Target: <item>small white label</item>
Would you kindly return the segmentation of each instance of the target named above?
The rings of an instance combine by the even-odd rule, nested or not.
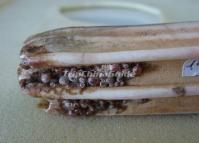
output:
[[[185,62],[183,65],[182,74],[183,77],[190,76],[199,76],[199,59],[191,59],[186,61]]]

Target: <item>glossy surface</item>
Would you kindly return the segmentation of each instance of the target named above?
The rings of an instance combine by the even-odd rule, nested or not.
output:
[[[35,108],[37,101],[29,97],[22,94],[19,88],[16,72],[16,68],[19,62],[19,52],[23,42],[29,35],[49,29],[64,26],[96,25],[92,23],[72,21],[67,19],[61,15],[57,9],[58,5],[63,6],[62,1],[66,5],[71,5],[64,1],[47,0],[41,1],[37,0],[33,1],[20,0],[16,0],[0,6],[0,64],[1,68],[0,73],[0,78],[1,82],[0,87],[0,143],[10,143],[14,142],[18,143],[35,142],[53,143],[57,142],[62,143],[90,143],[117,143],[148,142],[157,143],[162,142],[168,143],[172,142],[176,143],[193,142],[198,142],[199,122],[199,115],[146,116],[111,117],[72,118],[47,114]],[[193,0],[176,0],[175,2],[171,0],[163,1],[157,0],[153,1],[143,0],[138,0],[139,3],[145,2],[154,7],[161,7],[164,19],[163,22],[190,20],[199,20],[199,7],[198,9],[199,1]],[[82,2],[78,2],[80,5]]]

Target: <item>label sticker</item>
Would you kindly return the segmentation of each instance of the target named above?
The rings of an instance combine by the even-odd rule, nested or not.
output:
[[[190,59],[184,62],[186,63],[183,64],[182,75],[184,77],[189,76],[187,77],[192,76],[199,76],[199,59]]]

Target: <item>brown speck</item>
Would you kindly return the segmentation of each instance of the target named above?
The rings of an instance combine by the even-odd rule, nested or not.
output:
[[[140,65],[138,63],[137,65],[133,67],[132,72],[136,75],[141,75],[142,71],[142,69]]]
[[[124,86],[125,83],[122,81],[120,82],[120,86]]]
[[[120,86],[120,82],[115,82],[114,84],[116,87]]]
[[[26,79],[23,79],[19,81],[20,86],[23,88],[25,88],[27,80],[26,82]]]
[[[114,83],[109,83],[109,87],[114,87]]]
[[[80,90],[76,91],[76,90],[71,89],[67,89],[64,91],[71,95],[76,95],[82,91]]]
[[[176,87],[172,89],[176,94],[180,96],[184,96],[186,93],[185,88],[183,87]]]
[[[150,101],[150,99],[138,99],[140,100],[134,100],[137,102],[135,103],[142,104],[146,103]]]
[[[43,109],[47,109],[49,106],[49,102],[46,100],[43,99],[41,100],[40,101],[37,105],[38,108]]]
[[[64,74],[64,69],[62,68],[57,68],[56,70],[55,68],[55,73],[60,76]]]
[[[89,77],[88,79],[88,83],[92,86],[96,86],[99,82],[99,80],[98,79],[93,77]]]
[[[21,56],[22,54],[31,55],[29,54],[34,55],[46,53],[48,52],[46,48],[43,46],[28,45],[26,45],[26,46],[22,48],[21,52]]]

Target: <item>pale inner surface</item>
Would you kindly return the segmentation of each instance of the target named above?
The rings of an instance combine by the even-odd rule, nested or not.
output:
[[[37,103],[34,99],[22,94],[19,87],[16,72],[16,68],[19,63],[19,52],[22,46],[22,43],[29,35],[49,29],[64,26],[72,26],[73,23],[69,21],[65,21],[56,14],[52,15],[51,10],[55,7],[66,1],[67,0],[53,1],[48,2],[39,0],[30,1],[24,0],[16,0],[10,5],[0,9],[0,62],[1,67],[0,74],[0,78],[1,82],[0,87],[0,141],[2,143],[26,143],[28,142],[45,143],[126,143],[138,142],[139,143],[145,142],[160,143],[158,142],[167,143],[186,143],[184,142],[194,143],[198,142],[199,123],[199,116],[194,114],[190,115],[155,116],[102,117],[88,117],[75,118],[46,114],[42,111],[35,108]],[[169,0],[162,0],[160,4],[159,1],[139,0],[134,0],[139,3],[143,2],[147,4],[163,8],[163,11],[166,17],[167,22],[189,20],[199,20],[198,14],[199,12],[198,5],[199,5],[198,1],[176,0],[177,1]],[[79,26],[84,24],[80,23]]]
[[[163,61],[157,62],[159,61],[153,62],[147,62],[152,66],[150,67],[144,71],[142,76],[139,76],[134,78],[128,82],[128,85],[145,86],[154,85],[179,85],[195,83],[199,83],[199,77],[182,77],[182,68],[185,61],[186,60],[177,60],[173,61]]]
[[[154,114],[152,115],[161,114],[174,114],[177,112],[185,113],[189,114],[193,113],[197,113],[199,109],[198,105],[199,99],[197,96],[188,97],[184,96],[180,97],[173,98],[175,97],[163,98],[159,98],[151,100],[148,101],[144,103],[140,103],[135,101],[131,101],[127,104],[128,106],[126,110],[118,114],[119,115],[133,115],[131,114],[138,115],[149,115]],[[112,110],[108,110],[98,114],[99,115],[107,115],[109,116],[114,115],[115,112]]]
[[[97,27],[88,28],[84,27],[80,28],[64,28],[59,30],[55,30],[53,35],[52,32],[48,32],[36,35],[36,37],[30,38],[26,43],[37,46],[41,45],[45,43],[46,47],[45,48],[50,52],[107,52],[120,51],[137,50],[152,49],[173,48],[195,46],[199,45],[199,24],[195,23],[186,24],[185,22],[181,24],[173,24],[157,25],[139,26],[133,27],[129,26],[125,27],[103,27],[95,28]],[[49,37],[48,33],[52,33]]]

